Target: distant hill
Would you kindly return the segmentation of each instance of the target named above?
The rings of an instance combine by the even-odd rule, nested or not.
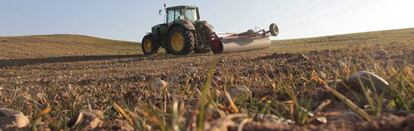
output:
[[[414,28],[410,28],[408,29],[402,29],[390,30],[367,32],[357,33],[338,35],[329,36],[325,36],[310,38],[291,39],[283,40],[277,40],[273,41],[273,47],[269,50],[276,52],[282,53],[283,52],[300,52],[314,50],[334,49],[341,48],[346,48],[350,46],[367,46],[389,44],[402,44],[409,45],[414,48]]]
[[[112,55],[125,55],[142,54],[142,52],[138,42],[118,41],[87,36],[77,35],[65,35],[45,35],[27,36],[5,37],[0,37],[0,59],[33,58],[69,56]],[[406,44],[414,46],[414,28],[404,29],[380,31],[357,33],[340,35],[316,37],[312,38],[291,39],[285,40],[274,40],[271,48],[263,51],[277,52],[280,53],[288,52],[292,53],[297,52],[301,52],[313,50],[318,50],[344,48],[351,46],[356,46],[377,45],[394,43],[395,44]]]
[[[69,56],[92,55],[119,55],[136,54],[141,53],[141,49],[139,48],[139,44],[136,42],[119,41],[99,38],[87,36],[77,35],[59,35],[44,35],[26,36],[4,37],[0,37],[0,59],[30,58],[48,57]]]

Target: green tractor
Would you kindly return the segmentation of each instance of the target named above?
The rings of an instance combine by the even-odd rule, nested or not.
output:
[[[279,30],[276,24],[272,23],[267,31],[263,29],[256,31],[250,30],[240,33],[224,33],[227,34],[231,34],[224,37],[220,37],[213,31],[213,27],[205,21],[201,21],[200,18],[198,7],[192,6],[175,6],[166,8],[166,19],[165,23],[154,26],[151,32],[144,37],[141,44],[144,55],[149,55],[158,53],[160,47],[164,48],[166,52],[175,55],[187,55],[193,51],[196,53],[207,53],[211,51],[215,53],[221,53],[243,51],[262,49],[270,47],[271,43],[270,36],[276,36],[279,34]]]
[[[193,51],[196,53],[206,53],[210,52],[211,48],[210,44],[212,39],[217,38],[212,30],[212,26],[205,21],[201,21],[200,18],[198,7],[192,6],[174,6],[166,8],[166,22],[152,27],[152,31],[145,36],[142,41],[142,49],[145,55],[149,55],[154,54],[158,52],[160,47],[164,48],[166,52],[175,55],[186,55]],[[216,42],[220,42],[217,39]]]

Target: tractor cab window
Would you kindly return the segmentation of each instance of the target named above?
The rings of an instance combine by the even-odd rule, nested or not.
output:
[[[182,19],[186,19],[191,21],[195,21],[198,20],[197,9],[174,9],[172,10],[168,10],[167,13],[167,23],[170,23],[176,21],[174,20]]]
[[[196,21],[198,19],[197,16],[197,10],[195,9],[186,9],[185,12],[185,18],[188,20],[192,21]]]
[[[182,12],[179,10],[168,10],[167,13],[167,23],[169,23],[173,22],[178,19],[180,19],[180,17],[183,17]]]

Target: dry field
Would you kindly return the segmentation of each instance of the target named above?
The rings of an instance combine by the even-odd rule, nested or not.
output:
[[[120,41],[110,40],[86,36],[76,35],[38,35],[36,36],[30,36],[8,37],[0,37],[0,59],[14,59],[29,58],[52,57],[69,56],[104,55],[128,55],[137,54],[137,50],[140,50],[137,45],[137,43],[131,42]]]
[[[62,129],[66,130],[78,129],[115,130],[124,129],[151,130],[326,130],[414,130],[414,29],[399,30],[363,33],[315,38],[274,41],[273,46],[266,50],[216,55],[210,54],[192,54],[188,56],[174,56],[163,54],[147,57],[141,55],[133,43],[117,42],[104,40],[105,47],[101,49],[101,40],[95,39],[91,46],[89,42],[67,40],[60,42],[63,36],[42,36],[59,42],[47,42],[46,50],[38,51],[45,44],[31,45],[32,37],[0,37],[0,42],[5,39],[5,43],[0,43],[0,84],[0,108],[11,108],[22,112],[31,120],[27,129]],[[352,85],[348,79],[356,72],[363,70],[373,72],[387,81],[389,86],[372,86],[360,87]],[[19,40],[16,45],[6,43]]]

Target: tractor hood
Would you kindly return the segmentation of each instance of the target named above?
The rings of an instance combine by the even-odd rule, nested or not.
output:
[[[160,24],[153,26],[152,29],[156,29],[162,25],[163,24]]]

